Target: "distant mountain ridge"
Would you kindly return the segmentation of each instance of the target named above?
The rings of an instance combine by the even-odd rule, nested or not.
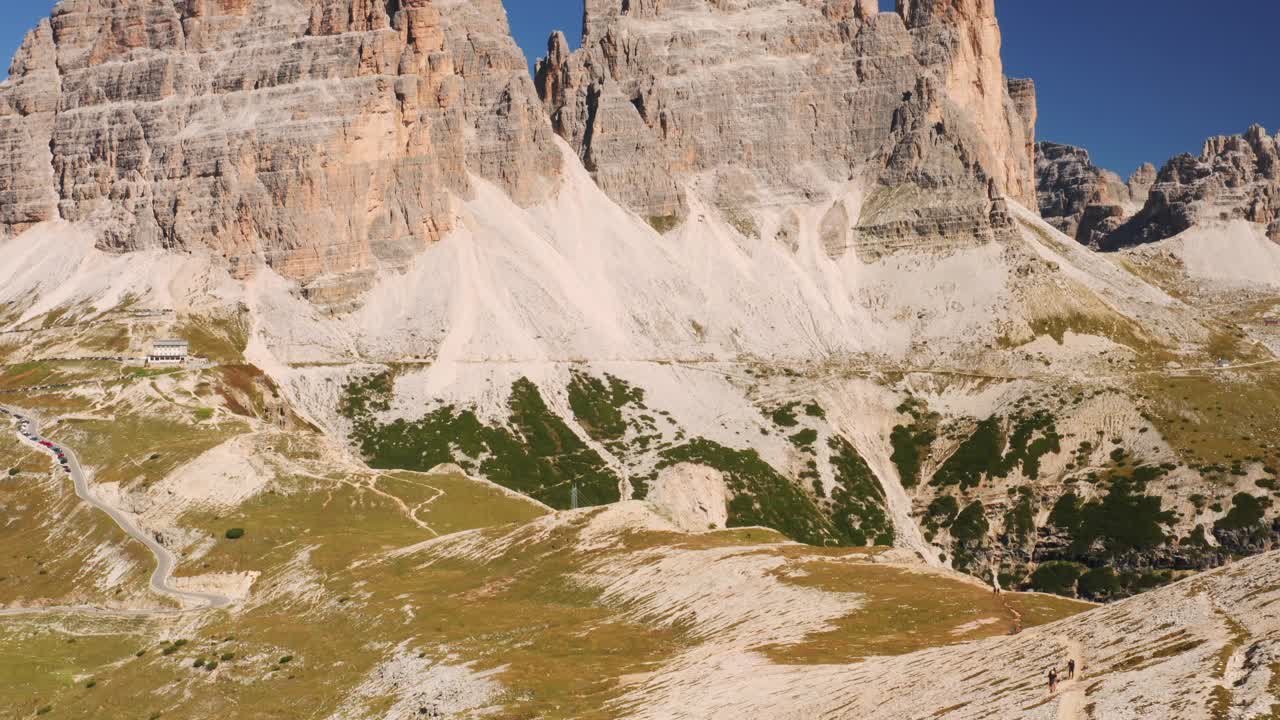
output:
[[[1203,221],[1244,220],[1259,225],[1272,240],[1280,243],[1280,160],[1277,154],[1277,140],[1257,124],[1242,134],[1209,138],[1199,156],[1184,153],[1169,160],[1158,173],[1151,164],[1142,166],[1126,184],[1116,175],[1093,165],[1086,150],[1044,141],[1037,145],[1039,209],[1043,217],[1067,234],[1095,249],[1114,250],[1170,239]]]

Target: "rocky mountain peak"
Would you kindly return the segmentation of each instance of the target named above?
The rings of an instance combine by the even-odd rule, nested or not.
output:
[[[1114,173],[1096,166],[1087,150],[1073,146],[1050,142],[1039,142],[1036,147],[1039,208],[1042,217],[1066,234],[1091,247],[1099,247],[1107,237],[1140,207],[1154,179],[1154,167],[1150,168],[1150,181],[1142,169],[1137,172],[1133,181],[1127,183]]]
[[[1145,204],[1149,196],[1150,190],[1157,180],[1158,172],[1157,168],[1151,163],[1143,163],[1130,177],[1127,183],[1132,199],[1139,204]]]
[[[374,267],[403,264],[418,248],[448,231],[454,222],[451,198],[469,194],[472,173],[497,183],[522,203],[543,197],[560,161],[499,0],[295,0],[280,3],[243,0],[64,0],[28,38],[14,60],[12,75],[0,88],[0,234],[16,234],[42,221],[57,219],[86,223],[98,234],[100,247],[120,251],[157,247],[214,251],[240,272],[259,261],[310,286],[309,293],[340,299]]]
[[[955,120],[941,125],[942,147],[964,146],[967,177],[951,179],[970,186],[985,202],[989,181],[998,192],[1033,206],[1034,185],[1030,147],[1034,128],[1034,88],[1028,84],[1012,84],[1020,99],[1016,102],[1002,73],[999,31],[990,0],[900,2],[896,13],[879,13],[877,3],[859,0],[587,0],[583,47],[568,55],[560,38],[552,36],[547,57],[539,63],[537,86],[557,131],[574,147],[601,187],[622,204],[650,218],[676,218],[686,213],[688,188],[697,185],[729,212],[740,213],[766,204],[817,201],[827,185],[864,177],[878,183],[902,180],[906,159],[923,160],[932,144],[903,139],[901,120],[926,74],[939,94],[935,109]]]
[[[904,20],[909,28],[915,28],[937,23],[969,23],[985,21],[995,22],[995,0],[896,0],[896,11]]]
[[[1199,156],[1184,153],[1169,160],[1159,171],[1149,162],[1138,168],[1126,183],[1113,173],[1094,166],[1086,149],[1046,142],[1037,144],[1037,174],[1040,212],[1044,218],[1065,233],[1094,248],[1110,250],[1163,240],[1178,235],[1201,221],[1244,220],[1261,225],[1273,240],[1280,241],[1280,156],[1277,152],[1277,140],[1256,124],[1242,134],[1208,138]]]
[[[1168,161],[1158,174],[1141,211],[1106,239],[1104,247],[1111,249],[1158,241],[1174,236],[1205,220],[1244,220],[1262,225],[1273,240],[1280,242],[1280,156],[1277,152],[1277,141],[1262,126],[1254,125],[1241,135],[1217,136],[1207,140],[1199,157],[1184,153]]]

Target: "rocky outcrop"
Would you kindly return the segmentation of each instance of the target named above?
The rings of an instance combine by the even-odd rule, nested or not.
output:
[[[472,173],[499,184],[521,203],[537,200],[559,170],[559,157],[526,71],[525,62],[509,33],[501,0],[290,0],[65,0],[27,37],[0,92],[0,233],[19,233],[36,223],[57,218],[87,223],[98,233],[102,248],[125,252],[142,248],[211,249],[242,269],[257,257],[288,277],[311,283],[327,298],[342,297],[342,277],[360,277],[373,267],[402,264],[419,248],[451,229],[451,197],[469,194]]]
[[[990,210],[989,188],[1034,207],[1034,185],[1030,149],[1035,120],[1033,86],[1023,81],[1006,84],[1000,58],[1000,37],[992,0],[923,0],[899,2],[896,13],[879,13],[875,2],[860,0],[744,0],[726,3],[697,0],[587,0],[583,48],[571,54],[562,34],[553,35],[535,81],[556,130],[576,150],[601,187],[620,203],[649,218],[674,218],[686,213],[688,188],[699,186],[724,209],[736,214],[769,204],[822,202],[829,184],[863,177],[884,188],[925,179],[925,186],[967,199],[958,210],[934,204],[922,214],[948,217],[891,217],[876,223],[881,235],[901,234],[906,226],[985,222]]]
[[[1009,94],[1017,111],[1017,115],[1023,122],[1023,133],[1025,140],[1024,152],[1029,166],[1032,170],[1034,176],[1038,177],[1036,170],[1036,129],[1038,121],[1038,104],[1035,84],[1033,80],[1022,78],[1008,78],[1007,85]],[[1035,209],[1037,204],[1028,202],[1027,207]],[[1025,195],[1021,199],[1025,201],[1031,199]]]
[[[879,185],[867,198],[858,221],[856,248],[864,262],[912,248],[939,251],[981,245],[1009,235],[1014,225],[996,180],[987,175],[980,160],[979,142],[961,109],[950,103],[934,78],[924,74],[894,116],[890,138],[871,162],[878,170]]]
[[[1140,169],[1135,175],[1132,184],[1127,184],[1117,175],[1094,165],[1087,150],[1073,146],[1049,142],[1039,142],[1036,147],[1037,190],[1040,214],[1048,221],[1064,233],[1091,247],[1097,247],[1130,216],[1137,210],[1141,202],[1136,196],[1144,197],[1149,189],[1144,170]]]
[[[1243,135],[1216,137],[1207,141],[1199,158],[1185,153],[1170,160],[1160,172],[1141,211],[1108,237],[1103,244],[1104,249],[1116,249],[1165,239],[1181,233],[1200,221],[1242,219],[1264,226],[1272,240],[1280,241],[1280,154],[1277,150],[1277,142],[1263,127],[1254,125]]]
[[[1157,180],[1158,172],[1155,166],[1150,163],[1145,163],[1136,170],[1130,177],[1127,183],[1132,201],[1140,205],[1145,205],[1151,190]]]

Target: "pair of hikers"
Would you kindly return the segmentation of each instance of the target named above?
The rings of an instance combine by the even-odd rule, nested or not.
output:
[[[1059,680],[1059,675],[1057,667],[1050,669],[1048,673],[1049,689],[1050,693],[1056,692]],[[1067,666],[1067,679],[1074,679],[1076,667],[1076,663],[1074,659],[1069,659]]]

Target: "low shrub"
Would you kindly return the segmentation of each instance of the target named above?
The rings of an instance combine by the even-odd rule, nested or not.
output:
[[[1030,586],[1037,591],[1067,596],[1075,596],[1078,582],[1083,574],[1081,567],[1073,563],[1063,562],[1052,562],[1039,566],[1030,578]]]
[[[244,528],[231,528],[226,531],[225,535],[226,539],[233,540],[239,539],[244,536],[245,532]]]

